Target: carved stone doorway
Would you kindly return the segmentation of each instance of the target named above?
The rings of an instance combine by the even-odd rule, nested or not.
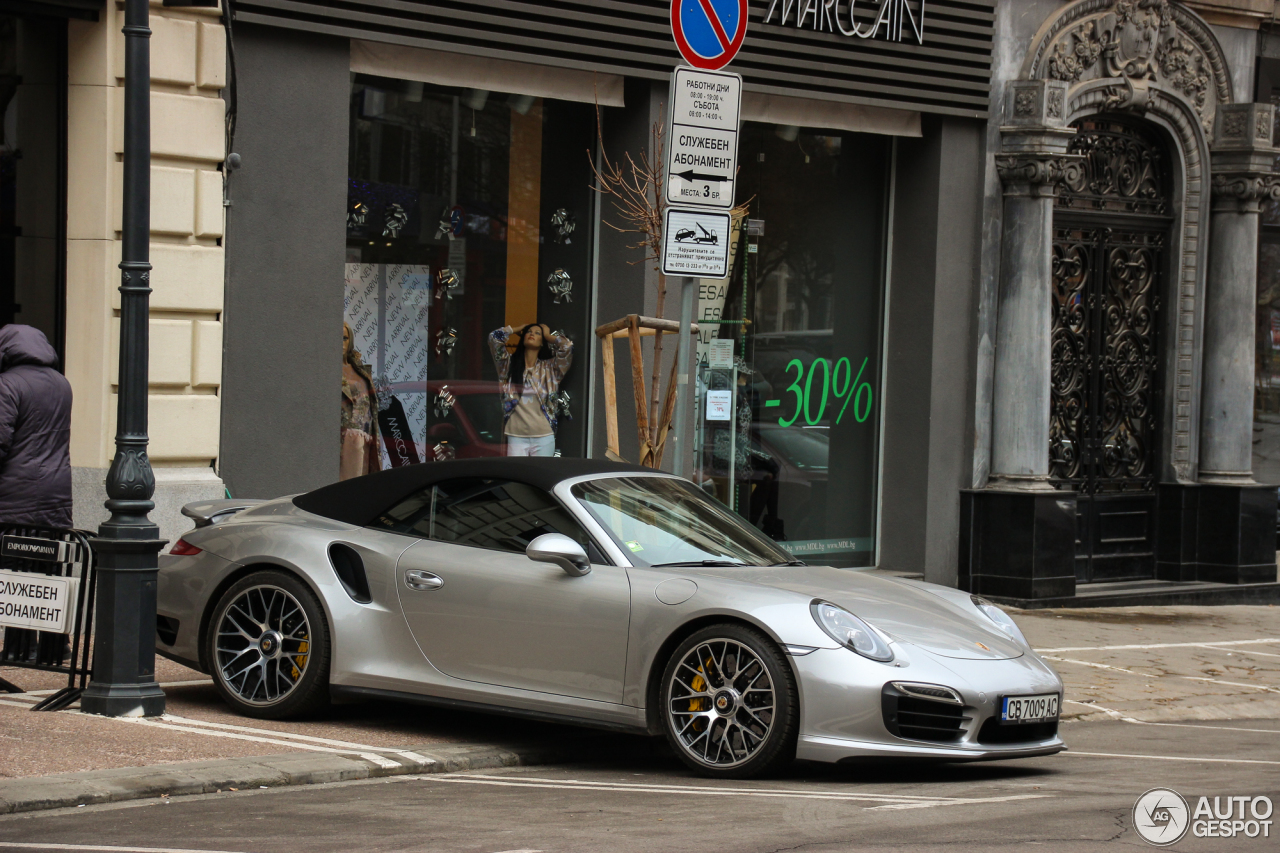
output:
[[[1161,294],[1168,264],[1167,251],[1171,226],[1169,157],[1163,141],[1143,125],[1123,118],[1092,117],[1078,121],[1069,152],[1083,157],[1081,170],[1072,173],[1057,199],[1054,211],[1052,365],[1050,440],[1050,477],[1055,486],[1077,493],[1076,574],[1078,582],[1139,580],[1155,577],[1156,495],[1160,441]]]

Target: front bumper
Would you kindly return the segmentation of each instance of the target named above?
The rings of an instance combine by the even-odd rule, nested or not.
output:
[[[1067,749],[1059,735],[1035,737],[1037,730],[1029,727],[1027,740],[1011,742],[982,742],[983,725],[997,714],[1000,696],[1062,692],[1062,682],[1055,672],[1032,652],[1011,660],[958,660],[935,655],[913,646],[899,643],[894,646],[896,658],[890,665],[870,661],[844,649],[821,649],[806,655],[793,657],[801,692],[801,731],[797,747],[797,758],[830,762],[859,757],[894,757],[940,759],[952,761],[996,760],[1053,754]],[[884,722],[881,699],[884,684],[895,680],[947,686],[957,691],[963,700],[961,731],[956,739],[944,742],[907,739],[890,733]]]

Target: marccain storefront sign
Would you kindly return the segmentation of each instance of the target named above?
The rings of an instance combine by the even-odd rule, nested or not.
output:
[[[865,39],[877,37],[892,41],[903,41],[905,35],[908,40],[913,37],[921,45],[924,41],[925,0],[864,0],[863,8],[878,6],[879,12],[873,22],[859,25],[854,16],[859,0],[772,0],[762,23],[773,23],[775,14],[779,14],[777,24],[785,27],[790,19],[797,29],[809,28],[818,31],[839,32],[845,36]]]

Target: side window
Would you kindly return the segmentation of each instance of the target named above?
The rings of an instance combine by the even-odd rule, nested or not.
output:
[[[530,485],[502,479],[465,478],[443,482],[410,496],[384,514],[376,524],[387,529],[444,542],[522,554],[532,539],[546,533],[563,533],[583,545],[594,562],[605,562],[581,526],[547,493]]]

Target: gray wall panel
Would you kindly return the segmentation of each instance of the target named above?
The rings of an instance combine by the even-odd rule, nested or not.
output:
[[[243,158],[243,168],[233,174],[227,236],[221,474],[234,496],[269,497],[312,489],[337,479],[339,455],[341,337],[350,83],[348,41],[341,39],[241,25],[236,31],[239,89],[239,128],[234,148]]]
[[[887,326],[888,346],[885,411],[881,568],[923,572],[929,581],[955,586],[960,489],[967,487],[972,463],[974,342],[972,333],[978,283],[981,239],[982,174],[974,165],[983,161],[983,124],[974,121],[946,118],[926,121],[923,139],[899,139],[892,276]]]
[[[941,121],[938,221],[948,224],[937,232],[938,249],[933,300],[933,325],[930,412],[929,469],[924,570],[928,581],[955,587],[958,567],[959,491],[969,486],[973,448],[973,379],[977,348],[973,333],[980,271],[983,188],[982,170],[975,166],[984,161],[984,124],[973,120],[945,119]]]
[[[933,301],[937,259],[938,193],[942,138],[936,122],[926,122],[924,138],[898,140],[893,231],[892,273],[886,326],[887,342],[884,414],[880,566],[889,570],[924,571],[929,462],[930,400],[934,322]]]

